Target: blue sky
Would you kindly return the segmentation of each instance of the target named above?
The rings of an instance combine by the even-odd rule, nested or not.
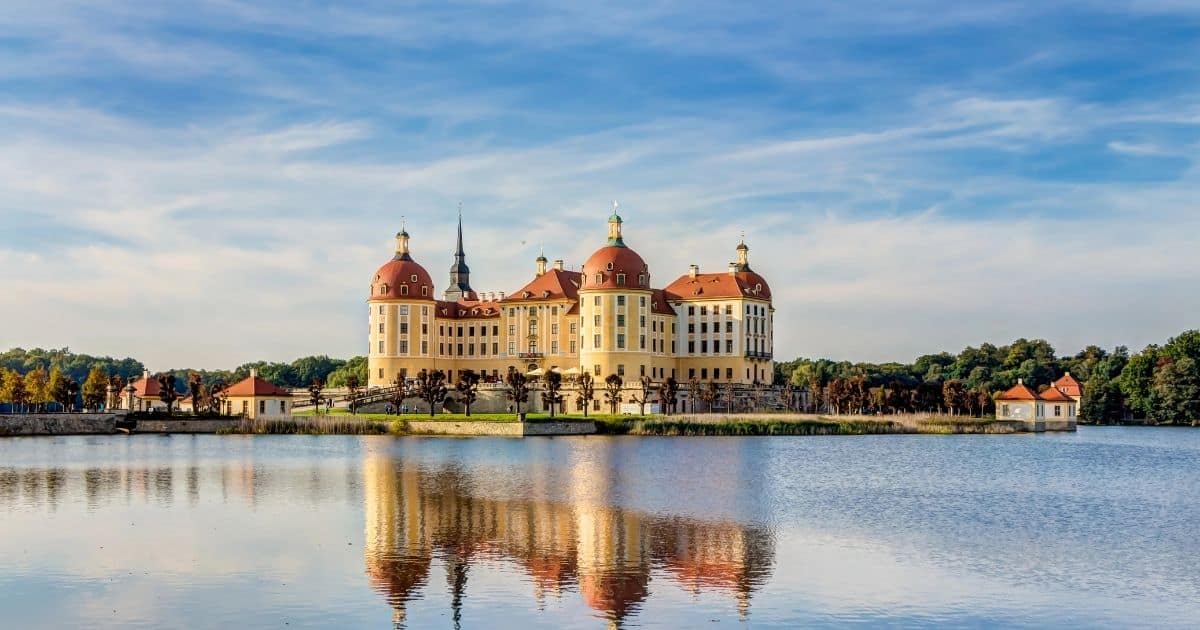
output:
[[[1088,343],[1143,345],[1200,325],[1200,189],[1196,166],[1200,129],[1200,3],[1167,0],[1131,2],[544,3],[244,2],[30,2],[11,0],[0,5],[0,282],[11,308],[0,309],[0,346],[69,346],[80,351],[137,355],[157,369],[175,366],[217,367],[317,353],[346,356],[365,352],[365,288],[405,216],[417,258],[444,284],[457,202],[465,207],[468,256],[477,290],[513,291],[530,278],[538,248],[576,268],[602,240],[611,199],[621,200],[628,242],[643,254],[660,286],[695,264],[722,270],[744,229],[755,268],[771,280],[777,305],[777,354],[888,361],[1020,336],[1047,338],[1066,354]]]

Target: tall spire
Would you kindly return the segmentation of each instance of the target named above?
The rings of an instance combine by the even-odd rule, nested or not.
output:
[[[470,270],[465,261],[465,253],[463,245],[462,226],[462,206],[461,201],[458,206],[457,241],[454,262],[450,268],[450,283],[443,296],[446,301],[456,302],[460,300],[474,300],[478,298],[469,283]]]
[[[412,260],[409,251],[409,235],[406,230],[406,219],[402,215],[402,226],[401,231],[396,234],[396,247],[394,259],[398,260]]]

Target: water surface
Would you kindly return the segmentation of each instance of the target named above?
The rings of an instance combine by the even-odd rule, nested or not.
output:
[[[539,439],[258,436],[0,438],[0,603],[5,627],[485,627],[489,628],[967,626],[1193,627],[1200,616],[1200,482],[1200,430],[1086,427],[1075,434],[1032,436],[914,436],[711,438],[588,437]]]

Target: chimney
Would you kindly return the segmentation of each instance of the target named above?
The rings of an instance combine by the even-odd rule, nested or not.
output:
[[[142,378],[146,380],[150,380],[150,372],[147,368],[143,370]]]
[[[731,275],[736,274],[738,270],[738,264],[734,262],[730,262],[729,265],[728,270]]]
[[[689,266],[689,277],[694,278],[698,277],[699,269],[699,265],[693,264]]]
[[[502,292],[498,292],[499,299],[501,300],[505,299],[505,292],[501,291]]]
[[[553,268],[556,270],[561,271],[564,269],[564,261],[561,259],[556,259],[553,264]]]
[[[250,377],[253,378],[257,378],[258,376],[258,370],[255,368],[251,368],[250,371]]]

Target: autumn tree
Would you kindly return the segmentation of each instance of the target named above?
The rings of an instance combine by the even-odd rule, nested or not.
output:
[[[577,399],[583,411],[584,416],[587,418],[591,404],[595,399],[594,380],[593,376],[587,372],[583,372],[579,377],[577,381]]]
[[[14,370],[7,370],[4,376],[3,385],[3,389],[0,393],[0,399],[7,400],[12,406],[13,411],[23,411],[25,405],[28,400],[28,395],[25,385],[25,380],[20,373]]]
[[[561,393],[562,381],[562,375],[558,372],[553,370],[546,373],[543,378],[544,388],[541,396],[543,403],[549,410],[551,419],[555,417],[555,407],[563,402],[563,397]]]
[[[201,412],[203,402],[204,392],[203,379],[202,375],[197,372],[193,371],[188,373],[188,396],[191,400],[193,416]]]
[[[416,397],[429,405],[429,414],[432,418],[436,413],[437,405],[443,404],[446,399],[448,392],[445,373],[440,370],[421,370],[417,376],[415,387]]]
[[[59,367],[55,366],[50,369],[46,385],[45,401],[55,403],[59,405],[61,411],[67,411],[68,401],[68,380]]]
[[[459,401],[463,403],[466,416],[471,416],[471,407],[478,397],[478,385],[481,378],[480,374],[470,369],[465,369],[459,371],[459,378],[455,385],[455,388]]]
[[[623,386],[623,381],[621,377],[616,374],[609,374],[605,380],[605,386],[604,399],[610,410],[610,414],[616,415],[618,406],[622,401],[621,390]]]
[[[714,403],[719,399],[720,392],[718,383],[714,380],[710,380],[700,392],[700,398],[706,404],[706,409],[709,413],[713,412]]]
[[[106,405],[107,391],[109,383],[108,377],[101,367],[97,366],[90,370],[86,379],[83,384],[82,389],[83,404],[85,409],[97,410]]]
[[[702,395],[700,382],[695,378],[690,378],[687,385],[687,392],[690,405],[689,404],[691,414],[697,413],[696,406]]]
[[[48,390],[48,377],[46,372],[43,368],[39,367],[26,373],[24,380],[24,388],[27,402],[33,406],[35,410],[40,411],[44,403],[49,401]]]
[[[964,384],[960,381],[955,379],[947,381],[943,384],[942,391],[944,405],[949,409],[952,415],[957,415],[960,410],[966,407],[967,391]]]

